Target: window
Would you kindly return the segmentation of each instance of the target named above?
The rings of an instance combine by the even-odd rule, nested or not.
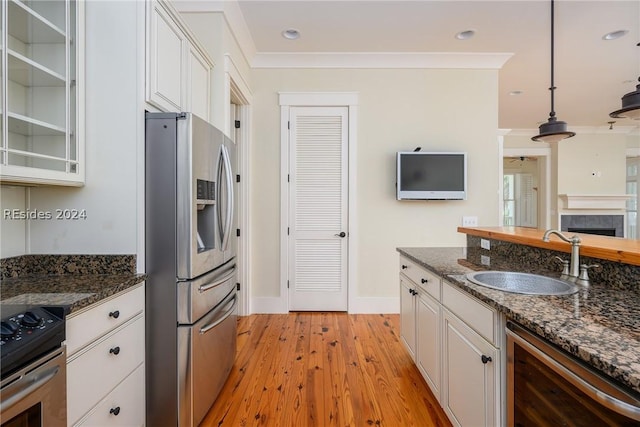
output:
[[[515,223],[515,174],[505,174],[503,177],[503,226],[513,226]]]

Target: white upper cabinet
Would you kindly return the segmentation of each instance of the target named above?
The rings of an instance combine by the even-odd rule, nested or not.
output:
[[[84,181],[83,98],[83,3],[70,0],[8,0],[1,3],[0,10],[1,15],[0,44],[1,51],[0,72],[0,90],[2,94],[0,125],[1,152],[0,165],[2,182],[82,185]]]
[[[148,28],[147,39],[147,51],[146,102],[161,111],[192,112],[210,122],[212,61],[181,19],[178,12],[166,1],[150,0],[148,4],[147,15]]]

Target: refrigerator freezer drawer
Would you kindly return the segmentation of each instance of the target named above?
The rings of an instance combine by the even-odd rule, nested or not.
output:
[[[218,306],[223,299],[236,287],[236,266],[235,261],[220,268],[195,280],[179,282],[177,283],[178,293],[178,304],[177,321],[179,325],[191,325],[207,313],[214,307]]]
[[[199,424],[213,404],[224,384],[230,372],[234,362],[236,349],[237,295],[234,289],[224,300],[221,304],[192,326],[178,326],[178,382],[179,426],[195,426]]]

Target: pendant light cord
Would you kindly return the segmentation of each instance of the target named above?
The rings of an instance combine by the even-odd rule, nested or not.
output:
[[[554,107],[554,92],[556,88],[554,84],[554,24],[554,0],[551,0],[551,86],[549,89],[551,92],[551,106],[550,117],[555,117],[556,113]]]

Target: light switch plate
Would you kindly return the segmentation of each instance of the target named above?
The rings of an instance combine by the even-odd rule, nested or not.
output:
[[[481,239],[480,244],[481,248],[488,250],[490,250],[490,241],[486,239]]]
[[[466,227],[470,227],[477,226],[478,224],[478,217],[476,216],[463,216],[462,219],[462,226]]]

